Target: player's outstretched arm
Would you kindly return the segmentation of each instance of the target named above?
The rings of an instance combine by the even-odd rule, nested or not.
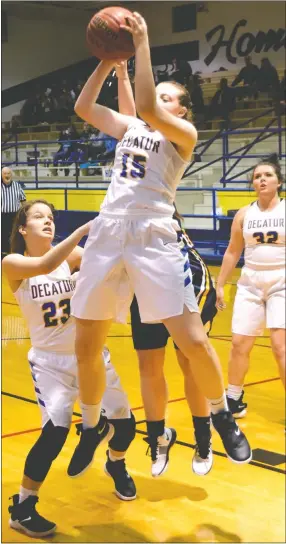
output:
[[[50,273],[54,270],[67,258],[83,236],[88,235],[92,221],[76,229],[71,235],[56,246],[50,249],[47,253],[40,257],[29,257],[14,253],[5,257],[2,262],[3,272],[7,275],[8,281],[21,280],[36,276]]]
[[[75,104],[75,113],[91,125],[108,135],[120,140],[126,131],[127,127],[131,119],[111,109],[96,103],[100,92],[104,82],[113,67],[114,67],[115,61],[103,60],[97,67],[85,84]]]
[[[219,310],[223,310],[225,306],[224,299],[224,288],[225,284],[235,268],[239,260],[244,247],[244,242],[242,229],[244,217],[247,207],[240,209],[235,216],[232,224],[230,240],[226,251],[224,255],[221,267],[217,281],[216,292],[217,290],[217,300],[216,305]]]
[[[139,13],[134,12],[133,16],[128,18],[129,26],[125,25],[121,25],[122,28],[132,34],[135,50],[135,95],[136,109],[139,115],[153,128],[158,130],[170,141],[176,144],[187,153],[186,158],[191,157],[193,149],[197,140],[197,132],[195,128],[191,123],[172,114],[162,108],[157,104],[155,86],[151,62],[148,34],[146,22]]]
[[[126,115],[136,117],[136,109],[134,97],[133,92],[128,73],[127,65],[127,61],[119,61],[115,66],[116,74],[118,81],[118,105],[120,113]]]

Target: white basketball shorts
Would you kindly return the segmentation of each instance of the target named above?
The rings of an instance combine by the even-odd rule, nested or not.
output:
[[[73,355],[63,355],[51,352],[43,351],[32,347],[28,355],[36,396],[41,412],[43,427],[50,419],[55,426],[61,426],[69,428],[71,424],[74,405],[79,393],[78,386],[76,357]],[[102,411],[108,419],[123,419],[131,417],[131,411],[126,393],[122,388],[119,377],[110,361],[110,356],[109,351],[105,348],[103,355],[106,371],[106,380],[107,384],[102,403]]]
[[[115,218],[104,213],[100,214],[94,221],[87,241],[74,294],[71,301],[71,313],[78,318],[96,320],[114,319],[125,323],[134,292],[137,298],[142,322],[150,323],[159,322],[166,318],[183,314],[184,304],[193,312],[199,312],[191,279],[191,273],[180,250],[177,240],[178,223],[169,217],[148,218]]]
[[[234,304],[232,324],[232,332],[236,334],[251,336],[259,336],[263,335],[265,325],[267,329],[278,328],[285,328],[285,271],[280,269],[264,271],[259,271],[244,267],[237,285],[237,291]]]

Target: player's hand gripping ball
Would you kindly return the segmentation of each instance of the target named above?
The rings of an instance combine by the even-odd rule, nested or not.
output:
[[[92,54],[101,60],[114,60],[118,59],[123,60],[128,59],[134,55],[134,48],[132,36],[129,32],[121,28],[120,25],[129,26],[128,17],[132,17],[132,13],[128,10],[119,6],[117,7],[108,7],[101,10],[93,16],[87,27],[86,37],[88,46]]]

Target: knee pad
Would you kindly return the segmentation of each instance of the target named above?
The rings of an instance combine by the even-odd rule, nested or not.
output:
[[[59,454],[62,449],[68,435],[69,429],[64,427],[56,426],[49,420],[42,430],[41,435],[28,454],[25,465],[24,474],[33,480],[40,482],[44,480],[48,472],[53,461]]]
[[[136,422],[133,414],[131,411],[131,417],[127,419],[112,419],[108,421],[114,426],[115,431],[113,436],[109,443],[110,448],[116,451],[122,452],[126,451],[133,440],[135,436],[135,428]]]

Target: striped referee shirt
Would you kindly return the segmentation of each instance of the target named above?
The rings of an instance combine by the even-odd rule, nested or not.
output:
[[[1,209],[2,213],[13,213],[17,212],[20,207],[22,201],[26,200],[25,194],[21,186],[18,182],[14,181],[7,185],[2,181],[1,184]]]

